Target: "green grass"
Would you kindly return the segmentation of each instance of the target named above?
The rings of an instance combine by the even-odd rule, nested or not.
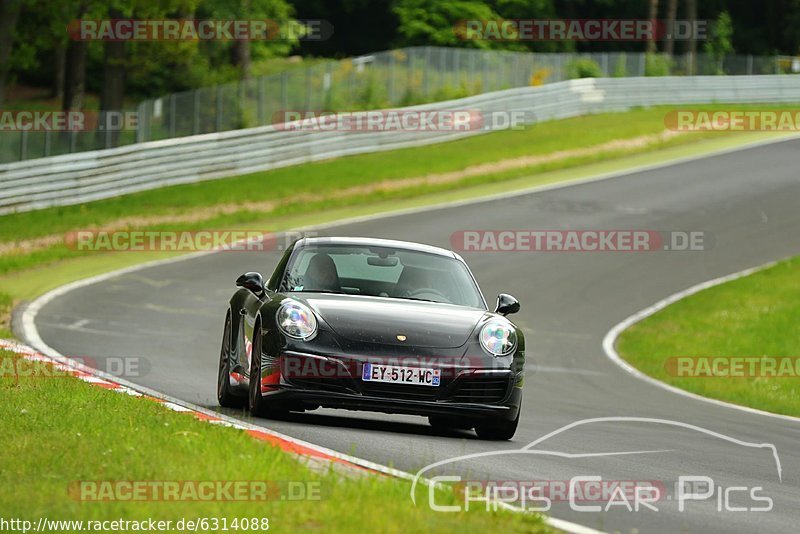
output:
[[[258,441],[242,431],[203,423],[189,415],[173,412],[149,400],[116,393],[88,385],[70,377],[18,376],[4,372],[0,382],[0,421],[4,422],[0,438],[0,505],[5,519],[16,517],[36,521],[41,515],[53,519],[156,519],[269,517],[270,531],[289,532],[446,532],[456,530],[463,532],[550,532],[539,516],[480,510],[458,513],[436,513],[427,506],[427,490],[420,490],[415,507],[409,497],[410,483],[393,478],[373,476],[348,478],[331,471],[317,473],[279,449]],[[273,500],[266,502],[79,501],[68,493],[71,482],[108,480],[129,481],[271,481],[280,485],[293,480],[319,490],[319,500]],[[456,497],[450,492],[437,491],[437,504],[455,504]],[[3,351],[4,369],[18,357]]]
[[[719,377],[678,377],[667,359],[674,357],[800,357],[800,256],[743,278],[708,289],[680,301],[633,326],[622,334],[617,345],[619,353],[639,370],[664,382],[701,395],[780,414],[800,416],[800,377],[769,377],[741,378]]]

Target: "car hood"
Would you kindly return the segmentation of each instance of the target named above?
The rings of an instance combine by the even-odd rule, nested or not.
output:
[[[350,341],[405,346],[441,348],[452,348],[464,345],[480,320],[486,315],[488,311],[454,305],[388,298],[347,295],[315,294],[305,294],[302,298],[329,327],[339,336]],[[397,336],[406,336],[402,342]]]

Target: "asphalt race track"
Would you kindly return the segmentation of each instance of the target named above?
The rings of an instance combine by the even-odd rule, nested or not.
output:
[[[498,443],[478,440],[472,432],[436,433],[423,418],[319,409],[282,421],[256,420],[259,424],[333,449],[412,472],[432,462],[467,454],[494,451],[509,452],[450,463],[436,469],[437,474],[460,474],[466,479],[566,481],[577,475],[600,476],[605,480],[653,481],[666,487],[670,496],[655,503],[658,510],[629,511],[620,505],[610,512],[577,512],[565,502],[554,502],[551,515],[607,531],[674,532],[795,532],[800,518],[800,423],[747,413],[669,393],[628,375],[607,358],[600,344],[607,331],[619,321],[669,295],[700,282],[800,253],[800,141],[790,140],[575,186],[508,198],[352,223],[324,230],[326,235],[360,235],[419,241],[449,248],[450,234],[463,229],[522,230],[638,229],[668,231],[703,231],[712,235],[710,251],[463,253],[491,304],[498,292],[509,292],[521,300],[522,311],[511,318],[526,330],[529,364],[522,419],[514,441]],[[237,276],[247,270],[271,271],[280,253],[224,252],[153,266],[68,292],[45,305],[35,321],[43,341],[65,355],[140,357],[147,360],[146,374],[128,379],[185,400],[216,407],[215,380],[224,313]],[[549,455],[512,452],[569,423],[598,417],[632,417],[662,419],[695,426],[730,437],[739,443],[686,426],[640,421],[597,422],[574,427],[535,446]],[[713,497],[687,503],[681,512],[672,487],[679,476],[708,476],[715,482]],[[774,502],[772,511],[730,511],[730,507],[761,507],[765,504],[736,489],[726,495],[720,488],[751,487]],[[781,481],[773,454],[768,448],[747,446],[742,443],[775,444],[782,469]],[[599,457],[594,453],[633,452]]]

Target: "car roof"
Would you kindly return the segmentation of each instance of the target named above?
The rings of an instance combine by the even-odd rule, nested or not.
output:
[[[306,246],[329,244],[336,245],[371,246],[375,246],[400,249],[435,254],[452,258],[461,258],[457,254],[447,249],[419,243],[395,240],[361,237],[308,237],[300,239],[295,245],[295,248]]]

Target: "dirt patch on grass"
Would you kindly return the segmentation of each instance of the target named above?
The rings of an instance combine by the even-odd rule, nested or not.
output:
[[[645,135],[632,138],[616,140],[583,148],[564,150],[541,155],[526,156],[473,165],[457,171],[384,181],[346,188],[325,194],[300,194],[287,198],[282,202],[314,202],[328,200],[338,200],[381,192],[388,192],[429,185],[439,185],[457,183],[465,179],[514,170],[576,158],[596,155],[605,152],[638,149],[661,143],[684,133],[672,131],[665,131],[658,134]],[[281,205],[282,201],[265,201],[217,205],[193,209],[184,213],[147,216],[130,216],[111,221],[99,227],[80,228],[75,230],[86,230],[115,231],[146,228],[158,225],[199,223],[220,216],[249,211],[268,213]],[[0,243],[0,254],[24,254],[48,248],[64,242],[64,235],[56,234],[32,239]]]

